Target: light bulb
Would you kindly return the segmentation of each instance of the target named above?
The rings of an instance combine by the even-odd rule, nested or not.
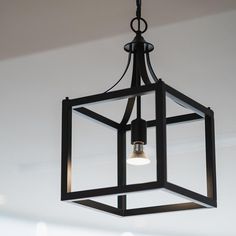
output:
[[[127,159],[127,163],[133,165],[145,165],[150,163],[150,159],[148,158],[143,150],[143,146],[144,144],[145,143],[137,141],[139,142],[135,142],[133,146],[133,152],[129,155],[131,156]]]

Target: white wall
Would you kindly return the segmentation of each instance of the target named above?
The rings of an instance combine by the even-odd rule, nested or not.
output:
[[[95,236],[93,235],[100,236],[133,236],[135,235],[130,232],[119,232],[121,233],[110,231],[94,230],[86,228],[67,226],[53,224],[49,224],[44,222],[38,222],[22,220],[16,219],[17,218],[0,217],[0,231],[1,235],[8,236],[18,235],[19,236],[66,236],[64,235],[72,236],[76,236],[80,235],[87,236]],[[137,236],[146,236],[143,234],[134,234]]]
[[[0,147],[1,151],[0,180],[0,194],[6,196],[6,203],[0,206],[2,214],[16,215],[28,218],[95,228],[102,228],[106,230],[139,232],[166,235],[235,235],[235,203],[236,193],[234,188],[236,175],[234,169],[235,164],[236,127],[235,92],[236,82],[235,78],[236,72],[236,11],[226,13],[152,29],[147,33],[146,38],[156,46],[156,50],[152,54],[153,65],[158,74],[164,81],[214,110],[216,119],[217,153],[217,166],[219,207],[215,209],[163,214],[124,219],[113,217],[64,203],[59,202],[60,188],[60,169],[61,101],[65,96],[78,97],[105,91],[112,83],[116,81],[125,65],[126,55],[121,49],[122,45],[131,40],[132,34],[87,43],[33,55],[0,62]],[[2,220],[3,228],[6,221]]]

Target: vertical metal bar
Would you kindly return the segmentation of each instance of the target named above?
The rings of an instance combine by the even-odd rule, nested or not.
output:
[[[166,103],[165,84],[160,80],[159,79],[158,86],[156,92],[156,120],[158,120],[157,124],[156,125],[156,140],[157,170],[157,181],[158,181],[163,185],[166,183],[167,179],[167,168],[166,147]]]
[[[141,49],[139,45],[136,50],[138,51],[134,53],[134,57],[135,65],[134,63],[135,77],[136,87],[139,88],[137,87],[141,86],[141,80],[140,65],[139,56],[140,52],[139,52]],[[141,119],[141,96],[137,96],[136,102],[137,108],[137,119]]]
[[[149,77],[147,71],[145,60],[144,46],[140,46],[138,47],[137,48],[138,52],[137,53],[138,59],[137,57],[138,61],[138,66],[140,73],[140,75],[144,84],[151,84],[150,78]]]
[[[137,119],[141,119],[141,96],[137,96],[137,101],[136,99],[137,105]]]
[[[117,132],[117,161],[118,167],[117,171],[118,179],[118,186],[125,186],[126,184],[126,132],[124,128],[120,128]],[[124,211],[126,210],[126,195],[120,195],[122,196],[118,196],[118,208]]]
[[[129,120],[132,113],[135,101],[135,97],[132,97],[128,98],[128,101],[126,107],[125,112],[123,116],[122,120],[120,124],[123,125],[125,125]],[[135,55],[137,54],[134,54],[133,57],[133,68],[131,84],[131,88],[135,87],[136,85],[137,87],[136,68],[136,59]]]
[[[146,59],[148,68],[151,75],[155,83],[159,82],[158,81],[158,79],[152,67],[150,60],[149,54],[147,51],[146,55]]]
[[[62,103],[62,149],[61,170],[61,197],[65,196],[67,192],[71,192],[71,136],[72,116],[72,110],[70,105],[69,104],[69,100],[67,97]]]
[[[127,204],[127,199],[126,195],[122,195],[118,196],[118,209],[122,210],[123,212],[123,214],[126,210]]]
[[[206,152],[206,160],[207,180],[207,196],[212,199],[216,201],[217,200],[216,185],[216,172],[215,153],[215,142],[214,123],[214,114],[212,110],[212,115],[210,116],[206,115],[205,118],[205,132]]]

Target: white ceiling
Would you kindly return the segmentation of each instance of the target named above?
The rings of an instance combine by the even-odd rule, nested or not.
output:
[[[91,0],[42,0],[38,1],[26,0],[0,0],[0,60],[4,59],[62,47],[87,41],[118,35],[121,33],[129,32],[129,22],[135,13],[135,0],[101,0],[97,1]],[[150,23],[151,27],[163,25],[218,13],[236,8],[236,0],[143,0],[143,15]]]
[[[128,31],[128,22],[133,9],[130,0],[127,6],[114,7],[125,15],[121,19],[114,13],[104,10],[102,4],[98,6],[97,14],[106,12],[102,19],[111,27],[103,23],[104,32],[100,35],[87,32],[91,26],[93,33],[96,27],[90,22],[80,38],[78,33],[70,35],[69,30],[65,40],[60,41],[58,37],[59,23],[57,31],[48,36],[48,28],[43,35],[40,28],[33,33],[30,41],[28,37],[18,42],[9,37],[9,45],[15,45],[1,58],[23,56],[0,61],[0,105],[1,109],[0,124],[0,147],[1,151],[0,180],[0,195],[5,196],[6,202],[0,206],[0,213],[30,219],[120,231],[128,231],[167,236],[191,235],[196,236],[231,236],[236,235],[235,224],[235,206],[236,190],[230,187],[235,186],[236,124],[235,100],[236,48],[235,44],[236,32],[235,24],[236,18],[236,11],[232,11],[168,25],[151,28],[146,37],[156,46],[152,58],[154,69],[163,80],[205,105],[213,107],[216,117],[217,154],[217,170],[219,207],[215,209],[199,210],[124,218],[120,218],[66,203],[60,201],[60,153],[61,131],[61,101],[65,96],[78,97],[105,91],[119,77],[126,62],[126,54],[122,49],[124,43],[131,40],[133,35],[125,34],[107,38],[104,37]],[[202,182],[204,175],[204,161],[201,155],[201,145],[199,135],[201,126],[172,129],[170,156],[172,160],[170,164],[171,177],[199,191],[204,191]],[[184,20],[181,13],[188,19],[225,10],[233,10],[235,1],[171,1],[175,6],[174,14],[167,15],[168,0],[155,7],[156,1],[145,1],[144,12],[150,19],[150,24],[157,26],[154,19],[159,16],[163,24]],[[78,131],[83,136],[82,143],[84,154],[95,151],[93,156],[84,156],[83,165],[91,168],[85,184],[90,184],[93,179],[113,182],[110,177],[114,171],[111,161],[114,145],[105,133],[98,130],[93,137],[93,142],[87,142],[86,138],[91,129],[83,127]],[[133,169],[131,178],[153,178],[153,167],[141,170]],[[55,45],[46,40],[44,45],[40,44],[41,37],[35,37],[39,31],[42,37],[57,38]],[[24,7],[18,9],[19,4],[11,1],[15,14],[23,15]],[[46,22],[50,20],[45,16],[37,15],[36,10],[32,17]],[[85,14],[79,15],[84,23],[90,16],[90,11],[81,11]],[[174,200],[161,192],[160,201]],[[111,114],[116,116],[118,106],[111,106]],[[67,45],[71,46],[49,51],[44,50]],[[64,18],[71,16],[68,3],[68,11],[64,12]],[[84,167],[78,174],[85,175],[88,169]],[[112,27],[115,23],[119,32],[112,32]],[[129,75],[122,85],[129,86]],[[180,163],[191,160],[183,169]],[[43,52],[25,56],[22,55],[43,50]],[[145,111],[149,114],[152,103],[147,106]],[[97,167],[105,168],[102,172],[94,171]],[[172,113],[176,111],[172,106],[168,112]],[[49,1],[47,11],[53,8]],[[150,193],[148,201],[155,200]],[[10,5],[10,1],[5,1],[4,6]],[[152,156],[153,146],[148,151]],[[115,16],[122,21],[116,23]],[[102,155],[106,160],[101,164]],[[154,9],[160,12],[155,16]],[[109,151],[106,157],[103,150]],[[0,43],[1,50],[6,47]],[[119,1],[112,1],[113,6]],[[33,7],[32,3],[24,6]],[[93,41],[83,42],[88,39]],[[7,39],[2,44],[6,45]],[[124,5],[126,1],[120,1]],[[197,8],[198,14],[194,13]],[[72,45],[79,42],[83,43]]]

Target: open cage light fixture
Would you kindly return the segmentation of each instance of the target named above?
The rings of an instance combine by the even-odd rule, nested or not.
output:
[[[154,49],[153,45],[145,41],[142,35],[147,29],[147,23],[141,16],[141,0],[136,0],[137,9],[136,16],[130,23],[132,29],[136,35],[133,41],[125,45],[124,48],[129,54],[126,68],[121,78],[110,88],[106,92],[95,95],[72,99],[67,98],[62,101],[62,155],[61,178],[61,200],[65,201],[69,201],[121,216],[126,216],[155,213],[210,207],[216,207],[216,179],[215,156],[214,117],[213,111],[166,84],[162,80],[157,78],[150,63],[149,53]],[[75,111],[117,130],[117,174],[118,178],[116,186],[85,190],[81,191],[72,191],[71,184],[72,160],[72,111]],[[207,192],[206,196],[169,182],[167,179],[167,155],[166,132],[167,125],[198,120],[205,119],[206,174],[207,182]],[[143,147],[147,142],[147,127],[156,127],[156,180],[152,182],[133,184],[127,184],[126,177],[126,163],[137,165],[142,164],[148,164],[150,161],[143,151]],[[126,194],[139,191],[160,189],[163,188],[191,200],[191,202],[156,206],[144,207],[132,209],[128,209],[126,203],[127,198]],[[84,107],[85,105],[112,100],[119,100],[121,99],[127,99],[127,103],[122,120],[118,123],[104,116]],[[142,119],[142,111],[141,102],[142,96],[150,93],[155,92],[155,119],[151,120],[146,120]],[[191,109],[194,113],[170,117],[166,117],[166,95],[183,107]],[[132,61],[133,63],[131,87],[126,89],[111,91],[121,80],[126,73]],[[92,200],[90,198],[101,196],[111,195],[112,194],[117,194],[117,207],[112,206]],[[127,160],[126,155],[126,132],[131,130],[131,144],[135,146],[132,154]],[[128,123],[135,104],[136,106],[136,118],[129,125]]]

